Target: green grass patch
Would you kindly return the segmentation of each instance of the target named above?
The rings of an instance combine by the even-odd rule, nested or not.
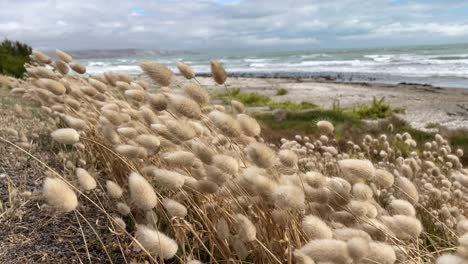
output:
[[[334,124],[337,139],[348,137],[354,131],[362,131],[365,126],[364,122],[342,111],[317,109],[313,109],[308,111],[296,112],[288,112],[286,120],[281,121],[277,121],[272,114],[268,113],[256,114],[255,117],[259,122],[261,124],[264,137],[272,142],[276,141],[283,137],[290,138],[298,134],[303,135],[311,135],[318,136],[319,132],[316,127],[316,123],[321,120],[328,120]]]
[[[404,113],[404,110],[400,108],[392,108],[389,104],[385,103],[385,96],[378,100],[376,97],[373,97],[373,102],[369,105],[362,105],[358,107],[350,109],[344,110],[353,116],[359,119],[377,119],[386,118],[395,114],[400,113]]]
[[[306,110],[316,108],[317,106],[311,103],[305,102],[298,103],[289,101],[279,102],[271,100],[268,96],[260,95],[256,93],[241,93],[240,89],[236,88],[232,89],[226,92],[220,92],[212,94],[212,97],[220,99],[226,104],[230,104],[231,100],[236,100],[242,102],[244,105],[252,107],[268,107],[271,109],[282,109],[293,112]]]
[[[278,96],[280,96],[288,94],[288,90],[283,88],[279,88],[281,89],[277,89],[276,94]]]
[[[425,127],[425,128],[430,129],[437,129],[441,127],[439,123],[429,122],[431,123],[427,123]]]

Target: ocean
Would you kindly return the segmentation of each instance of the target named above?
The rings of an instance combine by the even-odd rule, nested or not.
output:
[[[428,84],[441,87],[468,88],[468,44],[423,46],[355,49],[329,49],[287,52],[262,52],[212,53],[208,52],[198,53],[177,53],[163,54],[141,51],[130,54],[113,52],[108,56],[101,56],[94,58],[89,56],[85,59],[77,59],[85,65],[89,74],[100,74],[104,72],[109,72],[140,74],[139,63],[151,61],[165,64],[175,71],[177,62],[183,62],[191,65],[197,73],[207,75],[210,71],[209,60],[218,60],[223,62],[228,73],[233,76],[260,77],[308,78],[334,80],[340,82],[360,82],[393,84],[406,83]]]

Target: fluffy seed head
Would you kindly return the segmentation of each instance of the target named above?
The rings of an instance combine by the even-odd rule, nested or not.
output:
[[[236,175],[239,169],[239,165],[237,161],[237,160],[232,157],[225,155],[219,154],[213,156],[213,165],[215,166],[223,172],[232,175]]]
[[[160,145],[160,141],[158,137],[150,134],[144,134],[137,136],[135,140],[138,143],[149,150],[157,150]]]
[[[166,123],[168,129],[172,136],[173,136],[182,141],[186,141],[191,139],[195,137],[196,133],[192,126],[189,123],[185,122],[173,121],[171,120]]]
[[[241,129],[239,123],[229,115],[225,113],[218,111],[213,111],[208,114],[210,119],[215,125],[217,127],[227,136],[233,137],[237,137],[241,135]]]
[[[360,237],[354,237],[347,241],[348,253],[353,260],[353,261],[357,263],[366,256],[369,250],[369,243],[367,240]]]
[[[191,66],[188,65],[184,63],[177,63],[177,67],[182,75],[187,79],[189,79],[189,80],[195,77],[195,73]]]
[[[176,172],[166,170],[162,169],[154,169],[149,173],[153,178],[155,180],[156,184],[162,188],[173,189],[181,189],[184,184],[184,180],[185,182],[184,176]]]
[[[372,163],[368,160],[348,159],[338,161],[338,165],[342,172],[344,178],[348,180],[349,182],[354,183],[362,182],[363,181],[373,179],[375,175],[375,169]]]
[[[217,84],[221,85],[224,84],[227,78],[227,74],[221,62],[215,61],[211,61],[211,70],[213,77],[213,78]]]
[[[78,204],[77,196],[71,188],[66,183],[59,179],[55,178],[51,178],[47,177],[44,182],[43,189],[43,193],[44,197],[48,204],[52,206],[58,210],[64,212],[69,212],[75,210]]]
[[[134,89],[129,89],[124,92],[125,96],[129,98],[130,99],[140,102],[141,102],[145,100],[146,92],[142,90]]]
[[[443,255],[438,258],[437,259],[436,264],[465,264],[467,263],[465,259],[456,255],[450,254],[447,254]]]
[[[62,83],[49,79],[42,78],[37,81],[38,86],[44,89],[46,89],[55,94],[56,95],[63,95],[66,91],[66,89]]]
[[[104,93],[107,89],[107,88],[106,84],[98,80],[94,79],[91,79],[90,77],[89,82],[89,83],[97,90],[102,93]]]
[[[274,151],[264,144],[256,142],[249,144],[246,149],[246,152],[250,160],[258,166],[258,167],[263,168],[269,168],[274,165],[275,161],[275,155]]]
[[[360,263],[367,264],[375,263],[388,264],[394,264],[396,260],[396,257],[394,249],[389,245],[381,242],[370,242],[369,245],[369,250],[367,254],[364,259],[362,259]]]
[[[77,62],[73,61],[74,62],[70,62],[69,65],[72,70],[79,74],[83,74],[86,73],[86,67],[81,64]]]
[[[126,144],[120,144],[122,145],[118,145],[115,149],[116,152],[130,159],[144,158],[148,156],[148,153],[146,149],[142,147],[135,146]]]
[[[63,119],[67,125],[68,126],[71,128],[78,130],[84,130],[87,126],[87,125],[86,121],[82,120],[83,119],[73,117],[68,115],[64,115],[66,116],[63,116]]]
[[[301,188],[291,185],[280,185],[275,191],[272,195],[272,198],[276,206],[281,209],[300,209],[304,208],[305,204],[305,197],[304,193]]]
[[[319,188],[325,185],[326,181],[327,178],[322,174],[320,172],[312,171],[308,171],[304,176],[305,181],[312,187],[317,188]]]
[[[163,86],[168,86],[170,85],[173,78],[173,73],[169,68],[164,65],[155,63],[144,63],[140,65],[141,69],[154,81],[160,85]]]
[[[370,235],[366,232],[362,230],[353,228],[348,228],[344,227],[346,228],[341,228],[333,230],[335,239],[340,240],[347,241],[353,238],[359,237],[367,241],[368,242],[372,241],[372,239]]]
[[[385,170],[379,169],[377,169],[375,175],[375,182],[382,188],[390,188],[394,183],[394,175],[389,172]]]
[[[126,223],[125,222],[122,218],[115,216],[111,219],[113,219],[115,225],[116,231],[125,231],[126,227]]]
[[[176,166],[189,167],[193,165],[195,161],[195,157],[193,153],[186,151],[174,151],[176,152],[167,153],[163,155],[163,159],[169,164],[173,166]]]
[[[234,218],[236,222],[238,230],[238,235],[240,240],[244,242],[248,242],[253,241],[256,239],[256,228],[254,224],[244,215],[240,214],[235,214]]]
[[[216,233],[217,237],[221,240],[225,240],[229,238],[230,237],[230,233],[228,224],[224,217],[221,217],[216,224]]]
[[[397,188],[398,192],[397,191],[397,196],[400,198],[408,200],[409,202],[413,204],[419,201],[419,194],[414,184],[408,179],[404,177],[397,177],[394,184]]]
[[[315,239],[317,240],[312,240],[301,248],[300,251],[311,258],[315,261],[321,263],[321,262],[325,263],[346,264],[351,263],[351,259],[348,254],[347,250],[347,246],[346,242],[330,239]]]
[[[153,188],[150,184],[144,177],[137,173],[132,172],[128,178],[130,194],[133,201],[137,207],[143,210],[149,210],[153,208],[157,205],[158,200]]]
[[[203,143],[198,141],[194,141],[192,144],[192,150],[195,155],[203,162],[206,164],[211,164],[212,162],[212,158],[215,154],[215,152],[209,147],[207,145]]]
[[[137,225],[137,229],[135,233],[135,237],[139,244],[150,253],[160,257],[164,259],[170,259],[174,257],[177,252],[178,248],[177,243],[173,239],[158,231],[152,229],[144,225]]]
[[[415,216],[416,212],[415,213],[415,209],[412,204],[405,200],[398,199],[394,199],[390,204],[390,208],[391,208],[393,213],[398,215]]]
[[[295,167],[297,166],[298,158],[297,154],[294,152],[286,149],[284,150],[279,151],[278,156],[282,164],[287,167]]]
[[[315,262],[308,256],[303,253],[299,250],[295,250],[293,253],[294,258],[295,262],[295,263],[300,264],[315,264]]]
[[[191,83],[187,83],[184,87],[184,90],[185,94],[198,103],[198,104],[203,105],[207,104],[209,102],[210,98],[208,91],[197,84],[193,83],[189,82]]]
[[[122,197],[123,191],[121,187],[116,183],[108,180],[107,182],[106,180],[106,186],[107,192],[110,197],[114,199],[118,199]]]
[[[56,53],[57,55],[60,59],[61,60],[66,63],[69,63],[73,61],[72,56],[61,50],[57,49],[56,48]]]
[[[383,217],[382,220],[389,229],[394,233],[397,238],[402,239],[414,239],[418,238],[423,229],[421,222],[416,218],[411,216],[401,215],[395,215],[392,217]]]
[[[182,204],[174,200],[167,198],[163,200],[162,203],[167,212],[170,217],[179,217],[183,218],[184,217],[187,215],[187,208]]]
[[[55,61],[55,67],[58,71],[59,72],[63,75],[64,75],[68,74],[69,70],[69,68],[67,64],[65,62],[58,60],[59,61]]]
[[[365,201],[371,199],[373,195],[372,189],[366,184],[361,183],[357,183],[353,185],[352,190],[353,197],[356,199]]]
[[[231,106],[235,111],[235,112],[239,113],[243,113],[245,111],[245,107],[244,104],[236,100],[231,100]]]
[[[328,121],[324,120],[317,122],[317,126],[319,129],[321,131],[326,134],[332,134],[334,130],[334,127],[332,123]]]
[[[260,125],[258,123],[255,119],[245,114],[238,114],[237,117],[237,121],[238,121],[243,133],[247,136],[252,137],[259,136],[261,131]]]
[[[129,215],[131,211],[130,207],[127,204],[120,202],[118,203],[117,204],[117,211],[122,215]]]
[[[37,61],[44,64],[50,64],[52,61],[51,57],[39,51],[33,51],[33,58]]]
[[[302,223],[302,227],[304,232],[309,239],[309,240],[320,239],[331,239],[333,235],[332,230],[328,227],[326,223],[322,221],[319,217],[312,215],[308,215],[303,218]]]
[[[217,184],[209,180],[198,180],[196,186],[197,186],[197,190],[203,193],[215,193],[218,191],[219,187]]]
[[[69,128],[61,128],[63,129],[58,129],[51,133],[51,137],[56,141],[62,144],[66,144],[71,145],[77,143],[79,140],[80,135],[79,134],[75,129]]]
[[[166,109],[167,107],[168,100],[167,99],[163,94],[157,93],[159,94],[149,94],[148,96],[148,100],[150,105],[154,110],[158,111],[162,111]]]
[[[94,178],[85,170],[81,168],[77,168],[75,172],[76,175],[81,188],[84,190],[88,191],[96,188],[97,184]]]
[[[170,98],[171,107],[175,109],[176,112],[180,114],[189,118],[195,119],[199,119],[201,115],[201,111],[200,107],[196,102],[191,99],[184,96],[178,95],[172,95],[168,98]]]

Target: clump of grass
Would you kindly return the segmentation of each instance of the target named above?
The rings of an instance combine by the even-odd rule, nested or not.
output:
[[[228,92],[224,92],[214,93],[212,97],[220,99],[226,104],[230,104],[231,100],[236,100],[243,103],[244,105],[252,107],[268,107],[271,109],[283,109],[289,111],[301,111],[314,108],[317,106],[313,104],[308,102],[302,102],[298,103],[289,101],[279,102],[271,100],[268,96],[260,95],[256,93],[242,93],[239,88],[231,88]]]
[[[393,115],[399,113],[404,113],[404,110],[399,108],[393,109],[390,105],[385,103],[385,97],[378,99],[374,96],[371,105],[362,105],[358,107],[352,109],[346,110],[349,114],[354,116],[360,119],[374,119],[385,118]]]
[[[285,95],[288,94],[289,91],[287,89],[283,88],[280,88],[276,90],[276,95],[279,96]]]
[[[426,124],[425,128],[430,129],[437,129],[441,127],[442,126],[438,123],[434,122],[430,122]]]

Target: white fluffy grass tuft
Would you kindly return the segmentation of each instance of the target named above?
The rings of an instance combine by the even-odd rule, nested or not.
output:
[[[149,252],[154,255],[160,257],[164,259],[170,259],[174,257],[178,250],[178,246],[175,240],[156,230],[154,230],[144,225],[139,224],[137,227],[135,234],[136,239],[140,245],[136,244],[137,248],[141,246]]]
[[[171,84],[174,75],[172,71],[164,65],[155,63],[144,63],[140,65],[140,66],[145,73],[154,81],[162,86],[168,86]]]
[[[238,236],[241,241],[246,242],[250,242],[256,240],[256,228],[254,224],[244,215],[240,214],[235,214],[234,218],[236,222],[238,230]]]
[[[58,129],[51,133],[51,137],[56,141],[59,143],[64,144],[71,145],[76,143],[79,142],[80,136],[78,132],[74,129],[70,128],[61,128],[63,129]]]
[[[177,217],[184,218],[187,214],[188,212],[186,207],[182,204],[174,200],[167,198],[163,200],[162,203],[167,212],[170,217]]]
[[[132,172],[128,178],[129,187],[130,193],[132,200],[137,207],[143,210],[149,210],[155,207],[158,203],[158,199],[155,192],[153,188],[150,184],[144,177],[137,173]]]
[[[45,199],[49,205],[53,206],[56,209],[63,212],[70,212],[76,209],[78,205],[78,200],[76,195],[72,189],[70,188],[68,184],[61,180],[56,178],[49,178],[49,177],[45,179],[42,191]]]
[[[83,190],[88,191],[95,189],[97,185],[96,180],[85,170],[81,168],[77,168],[75,172],[80,186]]]
[[[177,67],[180,72],[185,78],[189,80],[194,78],[195,77],[195,73],[191,66],[188,65],[184,63],[177,63]]]
[[[221,85],[224,84],[227,78],[227,74],[221,62],[216,61],[212,61],[211,64],[211,70],[213,77],[213,78],[217,84]]]
[[[114,199],[118,199],[122,197],[123,191],[121,187],[116,183],[108,180],[107,182],[106,180],[106,187],[107,193],[110,197]]]
[[[303,230],[306,235],[310,240],[317,239],[331,239],[333,236],[332,230],[328,226],[323,220],[316,216],[312,215],[308,215],[303,218],[302,222],[302,226]]]
[[[256,165],[261,168],[268,168],[272,167],[275,163],[275,155],[274,151],[264,144],[255,142],[256,143],[252,143],[247,146],[246,151],[247,155],[252,162]]]

